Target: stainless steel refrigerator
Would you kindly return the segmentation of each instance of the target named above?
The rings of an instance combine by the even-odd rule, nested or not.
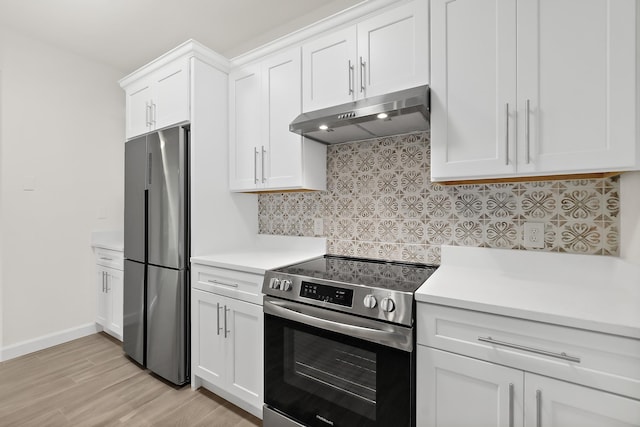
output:
[[[125,353],[137,362],[156,374],[175,384],[189,383],[189,270],[189,241],[188,202],[189,192],[188,155],[189,135],[188,128],[180,126],[156,132],[125,143],[124,305],[123,337]]]

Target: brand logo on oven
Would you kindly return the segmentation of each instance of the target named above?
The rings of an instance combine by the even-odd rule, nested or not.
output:
[[[334,422],[329,420],[325,418],[320,415],[317,414],[315,417],[319,420],[332,426],[334,425]]]

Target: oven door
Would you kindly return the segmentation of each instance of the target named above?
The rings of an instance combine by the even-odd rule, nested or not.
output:
[[[284,301],[266,296],[264,301],[265,359],[265,404],[304,425],[318,427],[369,427],[378,426],[411,427],[414,422],[414,397],[412,380],[414,363],[412,329],[288,301]]]

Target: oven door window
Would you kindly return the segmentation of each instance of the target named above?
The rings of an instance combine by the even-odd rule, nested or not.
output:
[[[265,314],[265,402],[271,406],[307,425],[323,427],[358,426],[410,426],[414,399],[411,389],[411,353],[323,330]]]

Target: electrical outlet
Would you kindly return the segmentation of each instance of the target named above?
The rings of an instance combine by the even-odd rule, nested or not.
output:
[[[531,248],[545,248],[544,235],[544,230],[545,224],[536,222],[524,222],[524,246]]]
[[[323,219],[319,218],[315,218],[317,219],[314,219],[314,234],[315,236],[319,236],[323,235],[324,231],[324,223]]]

